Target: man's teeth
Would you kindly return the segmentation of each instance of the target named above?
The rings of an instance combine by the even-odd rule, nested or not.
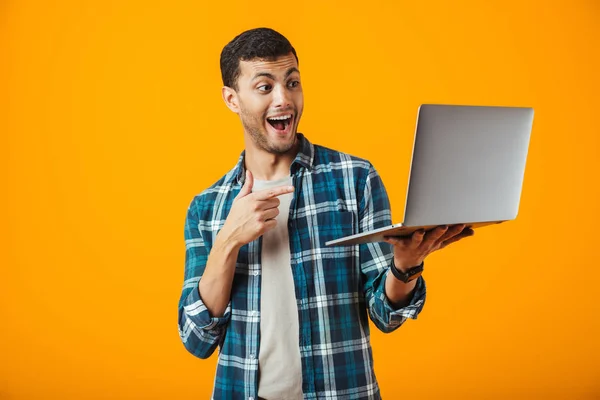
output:
[[[286,120],[291,118],[291,115],[288,115],[286,116],[273,117],[267,119],[271,120]]]

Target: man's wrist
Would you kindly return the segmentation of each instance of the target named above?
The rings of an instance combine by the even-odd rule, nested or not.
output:
[[[409,267],[406,269],[402,270],[396,267],[394,258],[392,260],[392,264],[390,268],[392,274],[396,279],[405,283],[408,283],[412,281],[417,279],[422,273],[424,268],[424,264],[423,260],[419,265]]]
[[[224,230],[223,229],[216,235],[215,242],[213,248],[217,248],[221,250],[227,254],[239,251],[243,244],[238,243],[235,239]]]
[[[423,260],[421,260],[410,262],[403,261],[399,262],[396,258],[393,258],[393,262],[392,266],[394,267],[401,272],[404,273],[413,268],[420,266],[423,262]]]

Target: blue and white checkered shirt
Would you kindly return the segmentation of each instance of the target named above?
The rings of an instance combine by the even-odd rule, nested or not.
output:
[[[302,134],[298,134],[300,150],[291,167],[294,190],[288,223],[292,270],[299,317],[299,334],[302,369],[302,387],[305,399],[377,399],[381,397],[373,366],[368,315],[377,328],[384,332],[394,331],[408,318],[416,319],[425,302],[426,290],[424,278],[419,276],[414,294],[408,306],[396,310],[389,302],[383,290],[393,256],[392,246],[386,243],[374,243],[337,247],[326,247],[325,242],[349,235],[391,225],[391,213],[388,197],[380,176],[368,161],[310,143]],[[242,247],[237,260],[230,301],[223,316],[218,318],[212,317],[200,297],[198,285],[216,236],[226,220],[234,199],[243,185],[245,172],[243,152],[236,166],[217,182],[194,198],[189,207],[185,223],[186,254],[184,283],[179,305],[178,321],[180,337],[186,349],[197,357],[206,358],[220,347],[213,391],[213,399],[257,399],[259,366],[258,359],[260,339],[261,238]]]

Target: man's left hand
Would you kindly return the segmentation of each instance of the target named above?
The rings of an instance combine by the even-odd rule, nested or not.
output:
[[[463,224],[448,226],[439,226],[429,231],[419,230],[414,232],[411,236],[405,237],[394,237],[388,236],[384,237],[385,242],[392,244],[394,247],[394,263],[397,268],[404,272],[413,267],[420,265],[427,256],[433,252],[443,248],[466,237],[472,236],[475,232],[470,228],[468,228]]]

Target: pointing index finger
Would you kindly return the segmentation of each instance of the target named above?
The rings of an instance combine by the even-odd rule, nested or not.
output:
[[[282,195],[294,192],[294,186],[280,186],[274,188],[266,189],[259,191],[255,193],[257,200],[266,200]]]

